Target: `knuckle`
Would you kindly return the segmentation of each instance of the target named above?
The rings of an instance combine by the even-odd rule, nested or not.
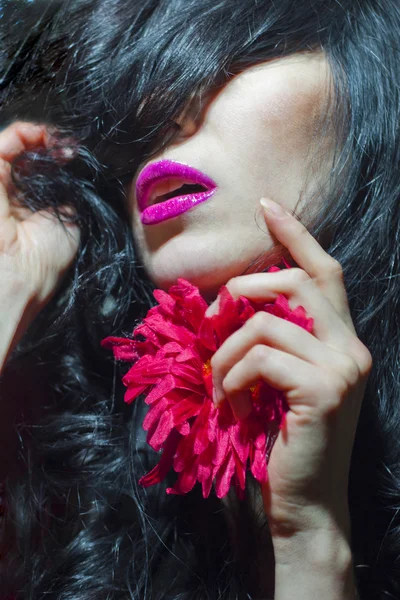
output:
[[[361,357],[360,362],[360,369],[363,376],[367,376],[371,371],[373,366],[373,360],[372,355],[368,349],[364,346],[363,356]]]
[[[341,265],[338,260],[337,260],[332,257],[328,257],[327,260],[325,269],[328,271],[329,275],[340,279],[341,280],[343,280],[344,276],[343,269]]]
[[[311,279],[309,275],[302,269],[298,268],[292,268],[288,270],[288,272],[293,281],[294,285],[301,283],[307,282]]]
[[[262,329],[269,325],[273,319],[272,315],[263,311],[259,311],[247,321],[245,325],[250,329],[257,333]]]
[[[354,359],[353,359],[358,368],[359,372],[363,377],[367,376],[370,372],[372,368],[373,364],[373,359],[371,354],[368,348],[363,344],[359,338],[354,337],[351,347],[351,352]]]
[[[267,357],[269,353],[269,350],[267,346],[261,344],[257,344],[249,351],[248,356],[248,357],[251,362],[258,363],[263,362]]]
[[[324,379],[322,396],[324,399],[323,407],[326,414],[330,414],[338,412],[343,405],[347,397],[350,387],[348,382],[345,377],[337,375],[327,376]]]
[[[360,372],[364,377],[369,375],[372,369],[373,363],[373,359],[371,354],[369,350],[363,344],[358,353],[358,361]]]
[[[218,369],[220,365],[220,360],[217,352],[212,357],[210,361],[210,363],[212,371],[214,371]]]
[[[223,380],[221,385],[225,395],[229,397],[239,391],[239,389],[232,378],[228,374]]]
[[[360,370],[356,361],[351,357],[346,357],[344,368],[344,379],[351,388],[359,381],[360,377]]]

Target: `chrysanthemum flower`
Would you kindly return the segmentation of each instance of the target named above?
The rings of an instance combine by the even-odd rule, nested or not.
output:
[[[143,423],[149,445],[156,451],[162,451],[159,463],[138,482],[145,487],[161,482],[172,468],[179,474],[173,488],[167,488],[168,494],[184,494],[191,491],[197,481],[201,483],[203,496],[208,497],[214,482],[216,495],[221,498],[227,494],[231,485],[235,486],[238,496],[242,498],[245,490],[246,470],[250,470],[256,480],[261,483],[267,481],[267,460],[287,407],[283,393],[274,389],[265,382],[259,380],[251,389],[253,412],[245,419],[237,422],[227,400],[217,409],[212,401],[212,378],[210,362],[212,356],[225,340],[259,310],[266,311],[311,331],[313,321],[307,317],[302,306],[291,311],[286,297],[281,295],[272,303],[257,305],[244,297],[234,300],[225,286],[220,291],[219,314],[206,318],[207,303],[201,296],[197,288],[184,279],[179,279],[177,285],[172,286],[168,293],[157,289],[153,294],[159,305],[150,309],[144,320],[133,332],[133,339],[110,337],[103,340],[102,345],[113,350],[115,358],[135,363],[122,379],[126,387],[125,402],[130,403],[142,393],[146,394],[145,402],[150,406]]]

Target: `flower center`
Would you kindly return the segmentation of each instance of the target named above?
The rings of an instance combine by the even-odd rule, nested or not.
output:
[[[257,403],[258,402],[260,398],[260,394],[261,382],[259,381],[250,387],[251,397],[253,403]]]
[[[207,394],[210,399],[212,398],[212,391],[213,387],[212,382],[212,376],[211,359],[208,359],[204,364],[203,362],[202,371],[203,379],[206,391]]]
[[[203,377],[206,378],[211,374],[211,359],[208,359],[203,365],[202,370],[203,373]]]

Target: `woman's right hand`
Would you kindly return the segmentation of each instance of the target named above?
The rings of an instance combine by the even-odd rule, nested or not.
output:
[[[72,263],[78,248],[80,235],[77,225],[67,223],[63,226],[51,212],[44,210],[35,213],[12,202],[11,181],[11,162],[24,151],[47,146],[50,140],[46,127],[22,122],[15,122],[0,133],[0,303],[1,311],[0,334],[0,371],[8,355],[38,313],[51,298],[65,273]]]

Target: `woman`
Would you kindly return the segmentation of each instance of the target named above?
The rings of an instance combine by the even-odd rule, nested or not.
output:
[[[3,9],[2,37],[6,49],[1,57],[3,122],[23,120],[41,125],[15,123],[1,133],[3,315],[2,326],[3,400],[25,395],[28,382],[38,378],[41,384],[27,394],[39,404],[17,429],[18,461],[7,466],[4,535],[4,591],[25,598],[293,598],[353,599],[399,597],[397,362],[398,232],[399,11],[396,2],[300,2],[150,0],[144,2],[77,0],[70,2],[7,3]],[[250,480],[246,501],[202,499],[196,487],[188,496],[166,496],[162,485],[142,490],[136,481],[157,462],[142,436],[143,402],[127,406],[111,360],[99,343],[107,335],[131,330],[151,305],[153,287],[169,288],[180,276],[199,287],[213,314],[218,311],[218,290],[226,283],[232,295],[266,301],[284,292],[293,307],[302,305],[314,320],[314,336],[281,320],[256,317],[225,341],[212,360],[216,403],[226,397],[239,420],[251,410],[246,390],[259,377],[285,392],[290,411],[269,458],[269,481],[261,487]],[[266,273],[285,254],[295,268]],[[260,197],[267,197],[269,210],[260,207]]]

